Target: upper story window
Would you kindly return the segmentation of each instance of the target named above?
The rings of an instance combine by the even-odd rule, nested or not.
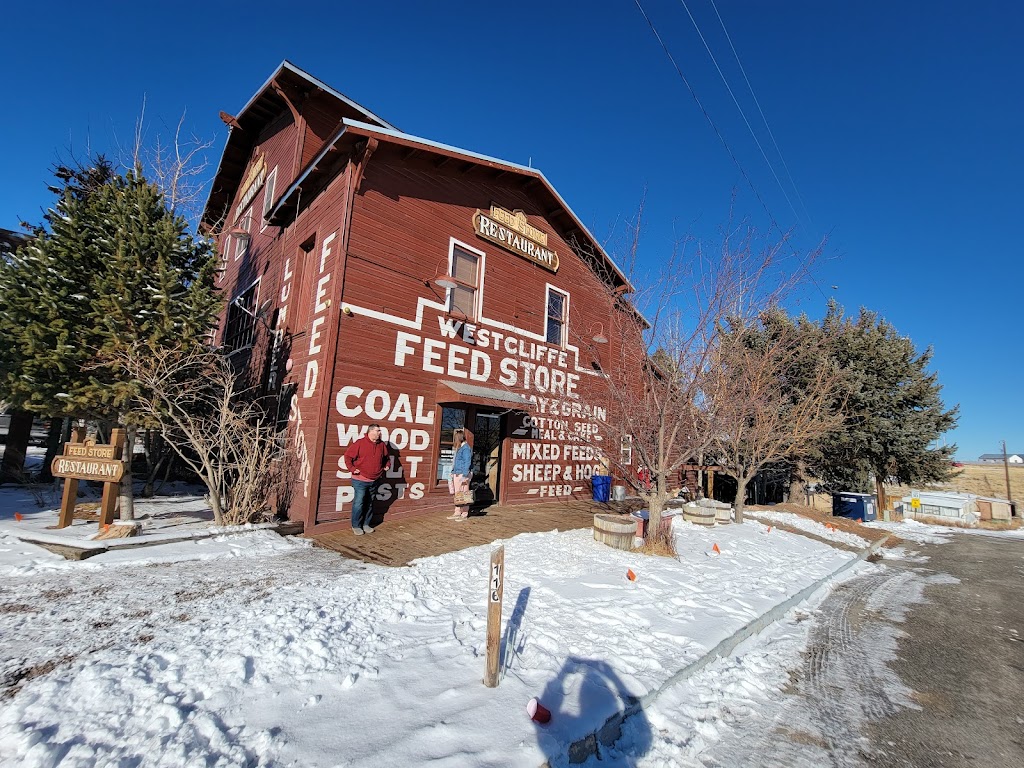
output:
[[[453,246],[451,269],[451,274],[457,285],[449,290],[449,311],[463,314],[466,318],[475,319],[477,314],[477,305],[480,281],[480,256],[459,246]]]
[[[257,314],[256,310],[259,281],[257,281],[231,301],[228,307],[227,322],[222,344],[231,352],[252,346],[254,340]]]
[[[549,286],[547,295],[546,318],[546,341],[551,344],[564,346],[566,339],[569,299],[569,295]]]
[[[224,234],[219,249],[219,262],[217,272],[217,281],[220,282],[224,279],[227,271],[229,256],[234,247],[234,242],[233,237],[229,234]]]
[[[251,238],[252,216],[252,210],[250,207],[239,219],[235,228],[231,231],[231,236],[233,243],[234,259],[236,260],[247,256]]]
[[[264,231],[268,225],[266,218],[269,213],[274,202],[276,187],[276,181],[277,167],[275,167],[266,178],[262,208],[261,224],[260,231]]]

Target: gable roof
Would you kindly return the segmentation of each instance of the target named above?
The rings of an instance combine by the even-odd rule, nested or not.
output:
[[[544,175],[537,169],[415,136],[395,129],[346,118],[336,133],[325,142],[323,148],[307,165],[292,184],[282,194],[268,213],[267,220],[271,225],[284,226],[297,211],[299,194],[302,187],[315,187],[324,182],[331,173],[332,163],[322,162],[329,154],[343,148],[347,149],[360,139],[373,139],[494,169],[506,173],[512,173],[535,179],[546,193],[584,236],[593,252],[619,281],[618,285],[624,286],[630,291],[635,290],[627,277]]]
[[[319,91],[331,98],[335,103],[339,116],[356,119],[390,129],[394,127],[367,109],[285,59],[234,117],[237,127],[230,127],[228,139],[216,171],[202,219],[204,225],[212,227],[229,204],[248,163],[252,147],[259,133],[268,122],[288,107],[278,88],[291,88],[304,93]]]

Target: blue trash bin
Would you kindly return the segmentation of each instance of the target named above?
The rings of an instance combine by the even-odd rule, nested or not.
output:
[[[871,494],[848,492],[841,492],[832,494],[833,508],[833,516],[842,516],[867,522],[877,520],[875,497]]]
[[[592,478],[592,488],[593,500],[597,502],[607,502],[610,500],[611,480],[611,476],[594,475]]]

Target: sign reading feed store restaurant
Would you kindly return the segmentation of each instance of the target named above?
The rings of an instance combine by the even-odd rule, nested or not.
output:
[[[553,272],[557,272],[559,265],[558,254],[548,248],[548,237],[546,233],[528,223],[525,213],[519,210],[513,212],[492,204],[489,214],[477,210],[473,217],[474,228],[477,235],[515,254],[525,258]]]

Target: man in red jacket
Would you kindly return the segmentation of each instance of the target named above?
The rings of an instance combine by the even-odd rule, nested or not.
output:
[[[354,493],[351,516],[353,533],[358,536],[375,530],[370,524],[373,512],[373,500],[389,462],[388,445],[381,441],[381,427],[372,423],[364,436],[350,444],[344,454],[346,466],[352,474],[352,485]]]

